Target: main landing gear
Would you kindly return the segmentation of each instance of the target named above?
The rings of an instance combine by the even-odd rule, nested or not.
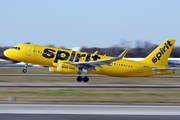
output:
[[[78,76],[77,79],[78,82],[83,82],[81,81],[88,82],[89,80],[90,79],[86,76],[85,75],[83,79],[82,76]]]
[[[24,73],[28,72],[27,71],[28,62],[27,64],[26,62],[24,69],[21,71]]]
[[[87,76],[87,69],[79,68],[79,72],[78,70],[79,76],[77,78],[78,83],[79,82],[83,82],[81,81],[85,82],[88,82],[89,80],[89,78]],[[82,78],[81,74],[84,73],[86,75]]]

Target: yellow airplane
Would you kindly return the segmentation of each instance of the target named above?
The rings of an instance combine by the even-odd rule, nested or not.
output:
[[[49,66],[49,71],[52,72],[62,74],[80,74],[77,78],[78,83],[82,81],[86,82],[90,81],[86,74],[99,74],[111,76],[122,77],[133,77],[152,76],[157,75],[172,74],[174,71],[174,69],[168,68],[166,66],[167,61],[173,48],[175,41],[176,40],[168,39],[165,42],[158,47],[144,59],[140,61],[135,61],[123,59],[123,58],[126,54],[128,52],[129,48],[128,48],[121,54],[117,57],[113,57],[100,55],[97,54],[98,50],[93,54],[86,53],[54,48],[43,46],[28,44],[22,44],[16,45],[13,47],[4,51],[4,55],[9,58],[17,61],[24,62],[26,63],[25,67],[22,72],[26,73],[27,71],[27,67],[28,63]],[[85,75],[82,79],[81,75],[83,72]]]

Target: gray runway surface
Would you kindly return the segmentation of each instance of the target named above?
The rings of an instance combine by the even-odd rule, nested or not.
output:
[[[155,88],[162,89],[180,89],[180,84],[178,83],[94,83],[90,82],[88,83],[80,82],[82,83],[76,82],[0,82],[0,88],[7,87],[11,88],[11,87],[28,88],[148,88],[157,89]]]
[[[180,115],[180,105],[133,105],[113,104],[0,104],[0,114],[68,114],[87,115]]]
[[[90,83],[92,82],[87,83],[81,82],[82,83],[76,82],[0,82],[0,88],[7,87],[11,88],[11,87],[28,88],[152,88],[152,89],[156,88],[163,89],[178,89],[180,88],[180,84],[178,83]]]
[[[0,104],[0,120],[33,120],[65,120],[116,120],[121,120],[119,119],[128,120],[179,120],[180,118],[180,105],[140,105],[110,104],[8,104],[4,103],[6,104]]]
[[[62,115],[56,114],[24,114],[0,114],[0,120],[179,120],[180,118],[180,116],[175,116],[159,115],[68,115],[60,114]]]

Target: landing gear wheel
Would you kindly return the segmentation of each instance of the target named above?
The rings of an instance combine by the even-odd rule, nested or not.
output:
[[[27,72],[27,69],[24,69],[22,70],[24,74],[25,73]]]
[[[78,76],[77,79],[78,82],[82,82],[82,77],[80,76]]]
[[[89,79],[86,75],[83,79],[84,82],[88,82],[89,80]]]

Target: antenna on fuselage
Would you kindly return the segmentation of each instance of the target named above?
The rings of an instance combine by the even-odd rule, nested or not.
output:
[[[32,42],[27,42],[24,44],[32,44]]]

